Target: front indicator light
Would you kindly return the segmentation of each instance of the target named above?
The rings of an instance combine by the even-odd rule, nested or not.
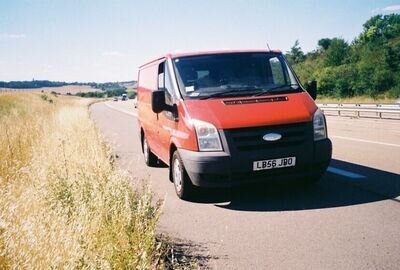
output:
[[[316,109],[318,110],[314,113],[313,119],[314,139],[314,141],[317,141],[322,140],[327,138],[327,134],[325,117],[323,113],[320,109]]]

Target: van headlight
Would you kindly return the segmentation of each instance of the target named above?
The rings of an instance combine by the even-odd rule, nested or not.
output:
[[[314,139],[314,141],[317,141],[322,140],[327,138],[327,134],[325,118],[323,112],[319,109],[318,108],[314,114],[313,119]]]
[[[201,151],[222,151],[222,146],[218,131],[215,126],[209,123],[202,121],[194,119],[192,121],[196,131],[197,139],[200,152]]]

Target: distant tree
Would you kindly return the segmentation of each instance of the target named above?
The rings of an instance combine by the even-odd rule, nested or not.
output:
[[[323,38],[324,39],[320,39],[318,42],[318,46],[325,51],[329,48],[330,45],[332,40],[328,38]]]
[[[319,86],[318,88],[319,94],[338,97],[344,97],[358,95],[365,95],[373,97],[383,94],[396,98],[400,97],[400,14],[390,14],[388,15],[377,15],[372,17],[364,23],[363,30],[358,37],[349,44],[341,38],[323,38],[319,40],[317,50],[307,53],[304,61],[296,61],[295,56],[300,46],[297,41],[290,52],[288,52],[288,59],[294,63],[293,67],[303,83],[309,80],[317,79]]]
[[[366,44],[367,42],[371,46],[375,46],[379,45],[383,43],[388,39],[395,38],[400,36],[400,14],[390,14],[388,15],[377,15],[372,17],[363,24],[363,31],[360,35],[357,41]]]
[[[338,66],[345,63],[344,62],[344,61],[348,55],[349,46],[345,40],[340,38],[334,38],[330,40],[330,44],[327,49],[326,52],[325,58],[325,62],[327,66]]]
[[[393,46],[387,45],[385,46],[383,51],[384,53],[384,59],[387,66],[389,70],[396,72],[396,71],[400,71],[400,39],[399,42],[396,43],[392,45]]]
[[[304,61],[305,59],[305,57],[304,53],[301,48],[297,39],[289,52],[287,52],[287,55],[286,55],[289,62],[293,64],[297,64]]]

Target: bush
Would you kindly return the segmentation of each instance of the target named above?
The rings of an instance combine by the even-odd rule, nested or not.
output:
[[[355,76],[356,78],[356,71],[352,65],[340,65],[342,66],[324,68],[321,73],[317,73],[317,79],[319,82],[319,94],[326,96],[330,96],[338,98],[341,97],[350,97],[354,95],[353,82]]]
[[[333,38],[330,42],[330,44],[326,51],[325,56],[325,62],[327,66],[338,66],[344,64],[345,61],[348,55],[349,48],[347,42],[342,39],[337,38]]]
[[[400,98],[400,85],[397,85],[395,86],[388,91],[388,96],[391,98]]]
[[[84,97],[95,98],[102,98],[106,95],[105,94],[104,92],[94,91],[96,92],[84,92],[86,93],[80,92],[76,93],[76,96]]]
[[[128,98],[130,99],[134,99],[136,97],[137,93],[133,91],[131,91],[127,93]]]

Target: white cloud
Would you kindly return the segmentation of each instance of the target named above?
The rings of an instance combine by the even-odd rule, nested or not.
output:
[[[25,34],[13,33],[3,33],[5,34],[0,34],[0,38],[13,39],[21,39],[26,37],[26,35]]]
[[[102,56],[118,57],[124,56],[125,54],[121,52],[117,51],[106,51],[102,53],[104,55]]]
[[[371,14],[387,13],[391,13],[400,12],[400,5],[390,5],[392,6],[388,6],[383,8],[376,8],[372,10],[371,9]]]
[[[382,10],[380,8],[376,8],[372,10],[371,13],[373,14],[377,14]]]
[[[384,12],[391,12],[400,11],[400,5],[392,5],[390,6],[386,6],[388,7],[382,8],[383,13]]]

